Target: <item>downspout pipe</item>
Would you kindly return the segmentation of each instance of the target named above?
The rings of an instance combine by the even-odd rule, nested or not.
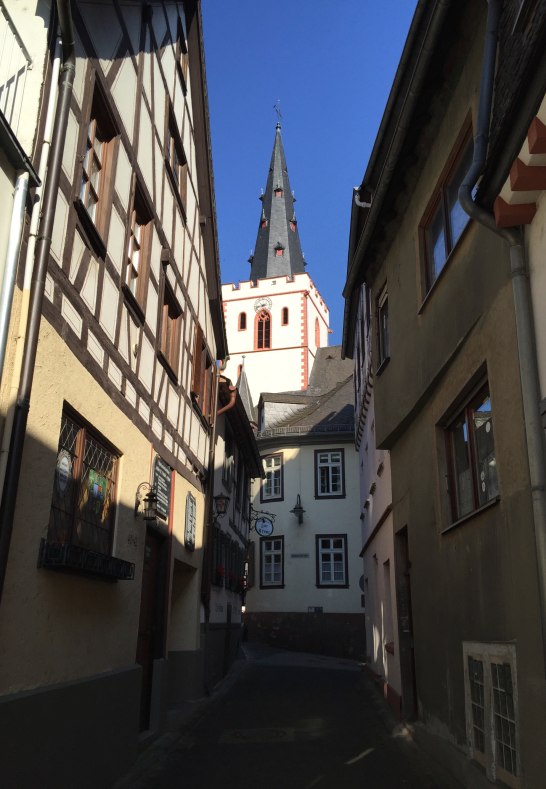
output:
[[[21,235],[24,221],[25,207],[29,186],[29,173],[21,170],[17,175],[12,212],[5,267],[0,298],[0,380],[2,378],[12,305],[20,247]]]
[[[543,645],[544,669],[546,673],[546,466],[544,436],[540,412],[540,387],[531,294],[525,256],[523,233],[521,228],[498,228],[492,213],[475,202],[473,191],[485,168],[488,147],[497,50],[498,26],[501,7],[501,0],[489,0],[476,133],[474,140],[474,152],[472,164],[459,189],[459,202],[468,215],[507,241],[509,245],[522,397],[532,499],[540,605],[541,628]]]
[[[0,510],[0,601],[3,589],[7,566],[26,431],[39,334],[46,278],[60,177],[65,138],[75,73],[75,42],[70,0],[56,0],[62,44],[62,61],[60,83],[48,169],[47,181],[44,190],[42,217],[37,240],[35,262],[31,288],[28,325],[25,340],[22,369],[14,415],[13,425]]]

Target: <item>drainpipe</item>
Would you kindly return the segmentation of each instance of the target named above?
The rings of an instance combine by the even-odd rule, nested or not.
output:
[[[546,668],[546,467],[544,438],[539,405],[540,395],[538,367],[530,287],[526,266],[523,233],[521,228],[498,228],[493,214],[477,204],[473,199],[472,192],[485,167],[488,144],[497,50],[497,35],[501,4],[500,0],[489,0],[489,4],[480,91],[480,98],[473,159],[471,166],[459,190],[459,202],[469,216],[506,240],[509,246],[523,406],[532,498],[540,603],[540,610],[545,672]]]
[[[26,431],[33,377],[35,365],[46,277],[60,176],[64,144],[75,72],[75,45],[70,0],[57,0],[57,9],[62,42],[62,57],[61,78],[53,132],[53,140],[48,165],[48,175],[43,198],[42,215],[36,249],[36,256],[31,288],[28,323],[23,354],[22,371],[14,414],[13,424],[0,510],[0,600],[3,588],[7,566]]]
[[[9,327],[20,245],[21,234],[23,225],[26,200],[29,186],[29,175],[27,171],[22,171],[17,174],[8,242],[8,246],[0,299],[0,380],[2,377]]]
[[[14,411],[16,402],[23,356],[23,348],[29,309],[30,293],[36,242],[41,212],[43,188],[46,179],[47,165],[52,138],[53,123],[57,98],[60,62],[60,41],[57,40],[51,75],[51,82],[38,171],[39,184],[35,190],[30,222],[30,226],[24,266],[24,276],[18,327],[15,333],[15,349],[13,367],[9,392],[7,399],[6,415],[0,448],[0,490],[2,490],[4,481],[13,423]]]

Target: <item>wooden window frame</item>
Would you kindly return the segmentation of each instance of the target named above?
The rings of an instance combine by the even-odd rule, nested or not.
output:
[[[183,95],[187,94],[189,64],[189,60],[187,38],[184,28],[184,24],[180,18],[178,18],[177,27],[176,56],[176,64],[182,87]]]
[[[280,453],[273,453],[262,457],[264,469],[266,475],[260,487],[260,502],[284,501],[284,456],[282,452]],[[267,473],[268,475],[267,461],[274,458],[278,458],[280,462],[280,467],[278,471],[279,475],[279,487],[280,491],[279,495],[266,495]],[[276,473],[274,469],[272,473]]]
[[[315,494],[315,499],[338,499],[346,497],[345,480],[345,461],[343,448],[333,448],[331,449],[322,449],[314,451],[314,462]],[[338,493],[327,492],[325,493],[321,492],[320,471],[321,467],[330,469],[339,466],[340,470],[341,491]],[[332,455],[339,452],[340,456],[339,463],[331,461],[324,463],[320,463],[320,455]],[[329,474],[329,488],[331,488],[331,474]]]
[[[191,388],[191,394],[192,402],[209,426],[212,422],[214,410],[215,394],[214,380],[215,366],[206,344],[204,333],[200,325],[196,324],[195,328]]]
[[[488,383],[482,381],[479,385],[471,390],[470,395],[465,398],[444,428],[447,461],[448,479],[448,488],[450,501],[451,525],[467,518],[499,499],[499,481],[497,467],[497,455],[495,447],[493,408],[491,403],[491,416],[484,423],[486,429],[490,424],[491,439],[493,450],[493,463],[495,470],[495,478],[489,481],[483,468],[480,474],[476,436],[477,432],[473,416],[477,412],[476,407],[487,399],[491,402],[491,397]],[[457,467],[455,445],[455,438],[456,427],[463,423],[468,437],[466,448],[466,458],[468,462],[469,481],[471,490],[471,509],[465,512],[461,512],[458,493],[460,475],[457,474]],[[485,501],[480,501],[480,487],[485,492],[490,487],[492,491]]]
[[[284,588],[284,535],[273,536],[260,538],[260,589],[277,589]],[[265,559],[267,555],[280,555],[280,582],[266,582],[265,577]],[[268,543],[278,544],[280,546],[269,550],[265,549]]]
[[[180,364],[180,355],[183,311],[163,270],[163,283],[159,309],[159,314],[157,338],[158,347],[157,352],[159,358],[174,383],[178,383],[178,379]]]
[[[459,243],[470,223],[469,215],[455,238],[453,233],[452,216],[449,206],[449,197],[455,190],[458,194],[458,189],[468,170],[472,159],[473,144],[471,118],[468,117],[458,137],[435,187],[419,226],[420,243],[423,266],[423,296],[427,295],[445,270],[453,251]],[[437,219],[440,230],[444,241],[444,257],[437,270],[433,253],[434,245],[431,234],[432,227]]]
[[[319,588],[349,588],[348,559],[347,534],[315,534],[316,554],[316,586]],[[343,553],[343,582],[337,582],[332,578],[331,582],[323,579],[323,572],[322,553],[331,553],[340,551]],[[342,540],[342,548],[334,548],[333,540]],[[320,543],[327,540],[331,541],[331,546],[322,548]]]
[[[74,205],[88,240],[99,257],[104,258],[106,254],[106,247],[114,188],[114,179],[119,139],[119,133],[99,81],[95,75],[88,99],[87,110],[83,109],[83,115],[89,119],[87,125],[82,124],[80,148],[81,154],[80,160],[81,168],[77,170],[77,179],[75,190]],[[90,160],[98,164],[98,182],[93,184],[93,167]],[[98,138],[101,142],[100,158],[93,144]],[[90,196],[94,197],[94,211],[90,210]]]
[[[272,317],[270,312],[265,309],[261,309],[256,313],[255,324],[255,350],[270,350],[272,347]]]
[[[124,276],[122,284],[122,288],[128,304],[140,322],[144,322],[148,289],[153,230],[153,220],[152,213],[148,208],[140,187],[136,184],[133,195],[132,207],[129,217]],[[141,232],[140,239],[136,238],[135,227],[140,227]],[[138,254],[138,265],[134,265],[134,254]],[[136,275],[132,275],[136,270]]]
[[[183,215],[184,221],[186,220],[187,192],[188,188],[189,176],[188,164],[179,130],[176,121],[173,109],[169,99],[167,102],[166,119],[165,144],[165,163],[167,172],[176,198]]]

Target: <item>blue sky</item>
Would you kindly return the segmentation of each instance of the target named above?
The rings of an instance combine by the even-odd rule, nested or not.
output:
[[[342,289],[345,281],[352,188],[361,182],[378,129],[416,4],[415,0],[306,0],[202,0],[205,50],[209,100],[222,282],[246,280],[250,271],[247,259],[255,243],[261,207],[258,197],[265,186],[274,139],[276,116],[273,105],[280,99],[282,131],[289,176],[295,194],[300,237],[309,272],[330,309],[331,344],[340,344],[343,318]]]

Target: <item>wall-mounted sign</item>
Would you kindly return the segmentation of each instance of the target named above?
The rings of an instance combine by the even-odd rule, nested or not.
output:
[[[172,470],[170,466],[157,455],[154,463],[153,486],[157,499],[157,514],[164,519],[168,519],[170,511],[171,486],[172,476]]]
[[[261,517],[256,520],[255,527],[256,532],[261,536],[265,537],[270,536],[273,532],[273,525],[272,521],[268,518]]]
[[[195,550],[196,522],[196,500],[192,494],[188,492],[186,502],[185,532],[184,539],[185,548],[191,551]]]

